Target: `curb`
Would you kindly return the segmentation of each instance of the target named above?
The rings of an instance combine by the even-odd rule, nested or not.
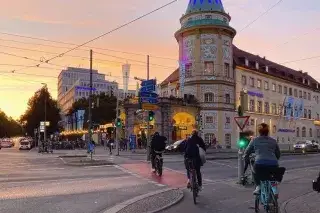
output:
[[[126,201],[116,205],[104,211],[103,213],[116,213],[120,211],[128,206],[146,198],[159,194],[173,190],[179,190],[178,188],[167,188],[169,189],[164,189],[153,192],[138,196]],[[184,191],[180,190],[180,194],[179,198],[173,202],[167,205],[156,210],[150,211],[146,213],[156,213],[163,210],[168,208],[176,204],[182,200],[184,196],[183,192]]]
[[[294,200],[307,195],[312,193],[315,191],[309,191],[303,194],[289,199],[282,203],[280,207],[280,212],[283,213],[288,213],[286,209],[287,205],[292,201],[294,201]]]

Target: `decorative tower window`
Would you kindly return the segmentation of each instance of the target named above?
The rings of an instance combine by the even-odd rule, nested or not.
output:
[[[225,102],[228,104],[230,104],[231,100],[230,99],[230,94],[226,94],[225,97]]]
[[[204,102],[210,103],[214,102],[214,94],[212,93],[205,93],[204,96]]]
[[[228,63],[224,63],[224,73],[225,77],[229,78],[230,76],[230,64]]]
[[[204,70],[204,75],[214,75],[214,63],[212,62],[204,62],[205,69]]]
[[[185,77],[192,77],[192,65],[193,64],[189,63],[185,65]]]

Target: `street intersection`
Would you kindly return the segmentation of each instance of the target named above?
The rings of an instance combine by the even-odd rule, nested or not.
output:
[[[199,203],[196,207],[192,202],[191,193],[185,189],[186,179],[182,155],[165,155],[164,160],[165,169],[162,178],[150,173],[150,164],[145,161],[146,156],[142,154],[134,154],[127,152],[121,152],[119,157],[111,156],[102,148],[96,150],[95,158],[108,160],[116,165],[110,165],[75,167],[69,166],[58,156],[68,154],[84,154],[84,150],[70,151],[58,151],[53,154],[38,154],[36,150],[26,151],[19,151],[14,148],[1,150],[0,181],[0,212],[13,213],[61,212],[80,213],[102,213],[106,210],[118,204],[141,195],[169,188],[179,188],[183,190],[184,196],[183,200],[176,205],[163,211],[167,213],[180,212],[224,212],[233,213],[251,212],[253,204],[252,187],[244,187],[237,184],[237,159],[208,160],[202,170],[204,181],[204,188],[199,197]],[[280,186],[280,202],[290,213],[299,208],[302,199],[298,196],[305,194],[315,199],[320,196],[316,193],[313,197],[311,183],[320,170],[319,155],[314,153],[309,155],[282,156],[280,164],[288,169],[283,182]],[[306,212],[319,212],[315,205],[309,204]],[[297,206],[294,210],[292,206]],[[304,213],[303,209],[299,211]]]

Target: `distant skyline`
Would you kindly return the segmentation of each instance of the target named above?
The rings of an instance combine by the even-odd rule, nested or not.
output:
[[[57,76],[64,67],[68,66],[89,68],[89,49],[83,47],[51,62],[56,65],[41,65],[51,69],[37,68],[24,68],[23,66],[35,65],[40,58],[47,59],[55,55],[50,53],[60,53],[73,46],[3,34],[7,33],[65,42],[80,44],[171,1],[169,0],[153,1],[147,0],[125,1],[97,0],[93,1],[81,0],[57,0],[53,1],[45,0],[30,0],[26,1],[16,0],[6,1],[0,0],[1,5],[0,12],[0,77],[1,81],[0,90],[0,107],[7,115],[17,118],[26,110],[28,100],[41,85],[42,82],[47,83],[53,97],[57,98]],[[317,56],[319,57],[311,60],[303,60],[285,65],[291,68],[307,72],[320,82],[320,74],[318,70],[320,59],[320,9],[320,1],[312,0],[303,2],[296,0],[284,0],[250,26],[241,31],[246,25],[254,20],[279,0],[222,0],[225,9],[232,17],[231,26],[238,31],[234,43],[237,47],[279,63]],[[178,45],[173,35],[180,27],[179,19],[186,9],[189,0],[179,0],[172,5],[90,44],[92,46],[109,50],[94,49],[94,68],[107,75],[107,80],[116,80],[122,88],[122,63],[131,63],[131,78],[129,82],[129,89],[136,89],[136,84],[132,77],[146,77],[146,55],[151,54],[150,77],[156,77],[160,83],[178,67]],[[156,58],[155,56],[169,58],[165,59]],[[15,75],[9,72],[16,69]],[[35,61],[17,57],[26,57]],[[129,54],[124,52],[136,53]]]

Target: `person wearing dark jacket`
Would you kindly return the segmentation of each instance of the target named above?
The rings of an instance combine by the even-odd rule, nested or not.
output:
[[[206,147],[204,142],[202,138],[198,135],[198,131],[193,129],[191,137],[186,141],[184,151],[185,164],[187,171],[188,182],[187,183],[187,187],[190,188],[190,173],[188,163],[189,160],[192,160],[197,174],[198,186],[199,184],[200,190],[202,187],[202,181],[201,166],[203,166],[203,164],[201,160],[199,151],[199,147],[206,151]]]
[[[151,155],[152,172],[155,172],[155,162],[156,152],[163,152],[165,149],[166,143],[165,143],[167,139],[166,137],[162,136],[157,132],[155,132],[151,141],[150,148],[151,148],[150,152],[151,151],[150,155]],[[159,153],[160,157],[161,156],[163,155]]]

